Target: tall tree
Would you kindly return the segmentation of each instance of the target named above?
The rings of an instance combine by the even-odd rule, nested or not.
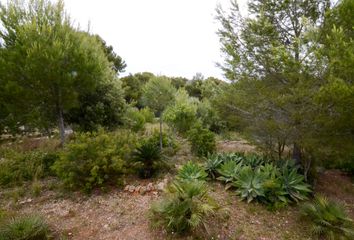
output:
[[[310,31],[323,24],[325,13],[329,6],[329,0],[290,0],[286,1],[266,0],[254,0],[249,2],[249,16],[244,19],[241,15],[236,1],[232,1],[232,7],[228,14],[219,7],[217,11],[217,18],[222,26],[218,31],[225,60],[220,66],[228,79],[234,82],[226,91],[233,91],[232,95],[224,94],[233,98],[225,107],[238,116],[239,125],[246,129],[252,139],[272,155],[277,154],[280,158],[286,146],[291,147],[293,151],[292,157],[299,163],[304,161],[303,154],[306,150],[310,141],[314,118],[314,97],[321,83],[316,64],[314,43],[309,36]]]
[[[150,108],[155,111],[155,115],[156,113],[159,117],[160,121],[160,149],[162,149],[162,134],[163,112],[167,106],[173,102],[176,90],[171,83],[171,80],[165,77],[153,77],[149,82],[144,85],[143,90],[142,101],[144,105]]]
[[[49,124],[57,120],[62,144],[65,140],[64,121],[64,113],[78,104],[78,95],[93,91],[99,82],[106,82],[114,80],[114,73],[99,41],[94,37],[85,32],[81,32],[72,26],[69,16],[65,12],[62,0],[54,3],[48,0],[32,0],[30,1],[18,1],[10,2],[6,5],[1,5],[0,12],[0,23],[3,27],[0,32],[0,40],[3,44],[3,53],[1,57],[5,65],[0,75],[2,83],[10,92],[10,101],[23,109],[26,114],[39,116],[42,123]],[[15,112],[14,104],[10,112]]]

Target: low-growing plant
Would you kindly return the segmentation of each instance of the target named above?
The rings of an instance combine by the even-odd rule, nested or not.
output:
[[[143,178],[151,178],[158,169],[158,164],[161,160],[162,156],[161,157],[161,152],[159,148],[159,145],[152,139],[146,139],[142,141],[141,145],[136,148],[133,154],[133,159],[138,165],[139,172],[139,176]]]
[[[200,157],[204,157],[215,152],[216,150],[216,143],[214,134],[209,130],[203,127],[200,122],[198,122],[188,131],[187,136],[188,134],[188,140],[190,141],[191,145],[191,149],[193,153]]]
[[[8,219],[1,222],[0,227],[0,240],[45,240],[50,239],[50,231],[49,227],[45,221],[40,216],[34,215],[29,215],[27,216],[19,216]]]
[[[206,179],[208,175],[204,169],[204,168],[197,164],[190,161],[188,162],[182,166],[178,173],[177,178],[179,180],[191,181],[196,180],[202,181],[206,180]]]
[[[266,177],[259,169],[255,171],[249,166],[244,166],[240,171],[238,179],[234,182],[234,186],[237,188],[236,193],[240,196],[242,200],[246,199],[248,203],[260,197],[264,197],[265,195],[265,190],[263,184],[266,178]]]
[[[141,115],[144,117],[146,123],[153,123],[155,118],[154,112],[150,109],[150,108],[146,107],[141,109],[140,110]]]
[[[2,154],[0,164],[0,185],[5,186],[10,186],[19,185],[26,181],[30,181],[37,177],[39,179],[47,176],[52,174],[50,167],[58,157],[58,153],[48,153],[43,151],[37,150],[32,151],[28,152],[18,152],[11,149],[6,149]]]
[[[253,170],[254,169],[263,165],[267,162],[262,156],[254,154],[253,154],[245,156],[242,160],[242,164],[246,166],[250,166]]]
[[[88,192],[92,190],[95,187],[103,187],[107,182],[115,183],[125,172],[126,161],[131,158],[132,152],[136,145],[136,137],[133,133],[124,131],[113,133],[107,133],[102,130],[95,133],[81,133],[76,135],[74,139],[65,146],[65,148],[60,156],[60,159],[56,161],[52,168],[58,176],[69,189],[82,189]]]
[[[345,211],[344,207],[340,204],[336,202],[329,200],[322,196],[316,196],[313,203],[305,203],[302,207],[302,215],[307,218],[312,222],[312,233],[320,237],[325,237],[331,240],[348,239],[354,239],[354,229],[353,220],[349,218],[348,214]]]
[[[213,155],[208,155],[205,159],[204,167],[210,178],[214,179],[217,177],[218,171],[217,171],[219,167],[220,167],[223,162],[223,158],[221,157],[224,155],[218,154],[211,154]]]
[[[150,210],[151,214],[150,217],[153,225],[165,227],[170,232],[175,232],[179,234],[185,234],[195,230],[201,227],[206,227],[206,220],[217,212],[219,208],[218,204],[208,194],[208,190],[206,184],[201,181],[176,181],[169,185],[165,194],[162,200],[153,204]]]
[[[286,192],[289,199],[296,202],[306,200],[308,196],[311,192],[310,185],[305,182],[304,177],[304,176],[298,173],[296,168],[291,168],[285,167],[281,169],[281,175],[279,176],[282,186],[283,190]]]
[[[137,132],[144,129],[145,121],[145,116],[136,108],[131,107],[129,108],[128,108],[123,119],[124,121],[124,125],[128,127],[130,129],[136,132]]]
[[[218,170],[218,172],[220,175],[217,179],[222,181],[226,183],[231,183],[238,180],[239,175],[241,168],[242,170],[242,166],[241,164],[234,161],[227,161],[222,164]],[[227,188],[228,188],[232,185],[228,185]]]

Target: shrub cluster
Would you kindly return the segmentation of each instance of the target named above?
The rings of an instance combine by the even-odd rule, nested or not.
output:
[[[10,149],[5,149],[7,150],[2,151],[0,158],[0,185],[4,186],[8,186],[21,185],[25,181],[29,181],[42,178],[52,174],[50,167],[58,158],[58,154],[54,152],[49,153],[44,151],[38,150],[27,152],[21,152]]]
[[[96,187],[101,187],[107,183],[114,183],[120,179],[125,172],[126,168],[126,162],[131,156],[132,152],[135,148],[137,140],[135,135],[128,131],[122,131],[111,133],[107,133],[101,130],[96,133],[83,133],[77,134],[73,140],[66,145],[64,150],[60,155],[60,159],[55,162],[52,168],[58,176],[69,189],[82,189],[89,191]]]
[[[232,153],[230,154],[215,154],[206,158],[205,169],[211,178],[215,178],[226,183],[226,188],[235,188],[237,193],[240,197],[248,202],[255,200],[265,203],[271,208],[283,206],[291,202],[296,202],[307,199],[307,197],[311,191],[310,186],[304,181],[304,177],[299,173],[297,169],[291,161],[283,161],[276,164],[264,159],[257,155],[246,155],[238,153]]]
[[[200,122],[198,122],[188,131],[187,136],[188,134],[188,140],[190,141],[191,145],[191,149],[193,153],[200,157],[206,156],[215,152],[216,150],[216,144],[215,135],[211,131],[206,128],[204,128]]]

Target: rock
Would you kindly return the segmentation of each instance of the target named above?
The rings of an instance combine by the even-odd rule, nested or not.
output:
[[[131,193],[133,193],[135,191],[135,187],[132,185],[128,187],[130,188],[127,190]]]
[[[149,183],[146,188],[148,192],[149,191],[152,191],[154,188],[153,183]]]
[[[163,191],[165,187],[166,184],[164,182],[160,182],[156,185],[156,189],[159,191]]]
[[[135,192],[140,192],[141,186],[139,184],[136,188],[135,186]]]
[[[131,186],[127,185],[126,185],[124,189],[124,191],[129,191],[129,187]]]
[[[141,187],[139,192],[141,193],[139,194],[145,194],[147,192],[147,188],[144,186]]]

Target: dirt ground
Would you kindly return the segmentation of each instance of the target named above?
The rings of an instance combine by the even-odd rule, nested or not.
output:
[[[120,188],[114,188],[105,193],[95,193],[90,196],[79,193],[62,193],[55,188],[55,180],[50,184],[44,184],[51,187],[46,187],[37,198],[27,194],[14,199],[1,192],[0,197],[2,209],[24,213],[38,213],[43,215],[54,231],[57,239],[94,240],[149,240],[172,239],[196,239],[192,237],[186,238],[174,236],[161,229],[151,229],[148,216],[150,204],[160,198],[162,193],[157,191],[153,191],[142,195],[138,193],[131,193],[124,191]],[[240,201],[232,190],[225,191],[223,185],[217,182],[210,182],[210,194],[222,205],[224,214],[209,221],[208,230],[204,232],[204,237],[198,239],[278,240],[282,239],[299,240],[313,239],[310,234],[307,224],[300,218],[298,207],[290,206],[275,212],[270,212],[262,205],[255,203],[249,204]],[[343,202],[353,218],[354,216],[354,185],[348,176],[338,171],[331,171],[321,172],[315,187],[317,191],[329,197]],[[218,144],[218,150],[231,151],[254,150],[246,142],[236,141],[225,141]],[[190,159],[190,153],[183,146],[175,158],[186,160]],[[146,181],[135,179],[134,184],[146,184]],[[152,180],[156,183],[163,178]]]

